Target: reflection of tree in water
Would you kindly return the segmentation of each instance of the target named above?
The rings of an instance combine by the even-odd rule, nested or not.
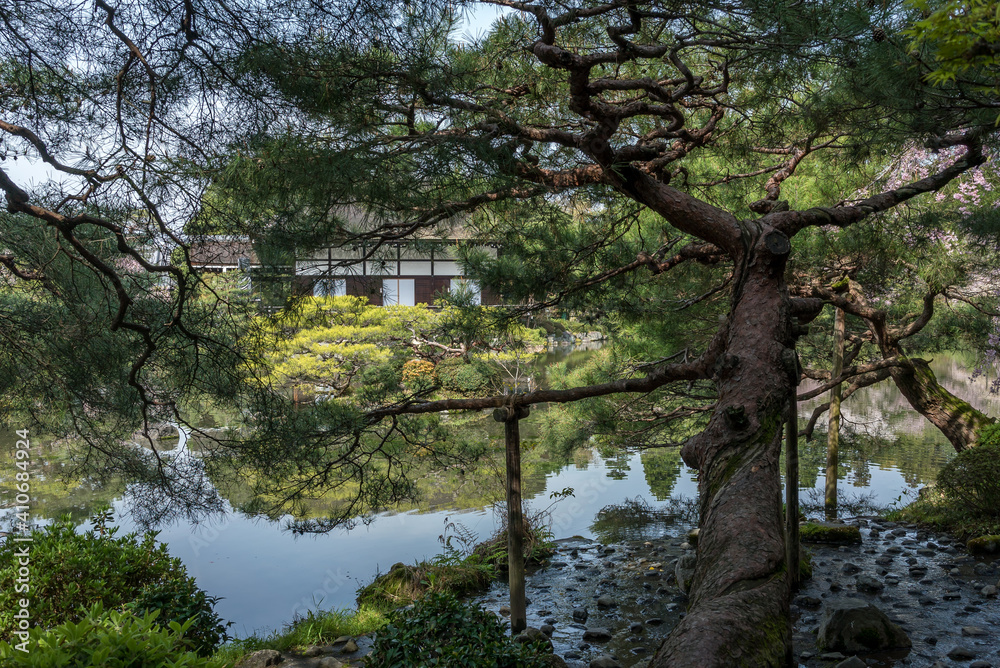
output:
[[[607,469],[607,477],[616,480],[622,480],[626,478],[630,468],[631,453],[626,449],[608,445],[603,445],[598,447],[598,452],[604,461],[604,464]]]
[[[110,504],[112,500],[121,494],[122,486],[115,480],[105,480],[89,477],[81,477],[75,473],[75,464],[69,445],[64,441],[56,441],[48,437],[33,437],[31,441],[31,513],[33,517],[51,519],[66,516],[75,524],[83,523],[100,507]],[[16,484],[14,458],[16,436],[10,432],[0,434],[0,496],[14,500]],[[0,509],[0,517],[5,513]]]
[[[679,448],[659,448],[642,451],[641,458],[646,481],[654,498],[660,501],[666,500],[670,498],[672,491],[681,470],[681,461]]]
[[[601,542],[610,543],[632,540],[645,540],[662,537],[665,531],[672,527],[677,528],[678,532],[692,527],[697,523],[698,509],[697,499],[669,499],[666,504],[654,507],[641,497],[630,499],[626,498],[623,502],[606,506],[597,513],[590,529]]]
[[[864,487],[871,485],[871,466],[875,465],[882,470],[898,470],[909,486],[916,487],[933,482],[940,470],[955,453],[952,447],[934,428],[914,433],[901,432],[894,437],[887,437],[869,433],[845,431],[840,438],[838,477],[843,478],[850,470],[855,480],[855,486]],[[826,454],[826,432],[817,431],[811,441],[800,441],[799,447],[800,469],[800,488],[815,488],[820,476],[825,476]]]

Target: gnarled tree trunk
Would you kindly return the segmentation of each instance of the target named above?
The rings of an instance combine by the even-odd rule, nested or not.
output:
[[[957,397],[939,384],[927,361],[919,358],[906,358],[900,349],[894,353],[906,361],[905,365],[892,368],[891,375],[897,387],[913,408],[919,412],[938,428],[959,452],[978,445],[978,431],[985,425],[992,424],[994,420],[973,407],[967,402]]]
[[[749,243],[730,320],[727,353],[717,375],[719,404],[706,430],[681,450],[686,462],[699,470],[701,529],[688,614],[673,631],[651,661],[650,667],[697,668],[748,666],[785,666],[790,647],[788,589],[781,509],[779,462],[783,420],[790,386],[789,361],[794,372],[789,302],[782,277],[785,255],[775,253],[758,236]]]

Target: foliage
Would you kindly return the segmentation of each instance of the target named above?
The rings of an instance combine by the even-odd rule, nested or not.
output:
[[[417,360],[416,359],[405,362],[402,368],[402,380],[405,384],[417,381],[433,382],[435,367],[434,363],[426,360]]]
[[[957,504],[947,499],[941,491],[933,487],[922,489],[920,497],[910,504],[887,514],[887,518],[894,521],[900,521],[920,524],[938,531],[954,534],[965,540],[980,536],[1000,534],[1000,521],[995,514],[985,515],[962,504]]]
[[[40,628],[50,628],[64,621],[79,621],[86,612],[85,607],[98,602],[108,609],[127,606],[138,614],[160,610],[161,623],[186,621],[190,617],[196,617],[191,625],[185,625],[185,641],[187,648],[206,653],[225,638],[225,627],[212,610],[215,599],[198,589],[179,559],[170,557],[165,544],[157,543],[155,533],[147,533],[141,539],[134,533],[116,538],[117,526],[106,530],[102,524],[83,534],[78,534],[70,521],[64,519],[32,532],[31,556],[33,577],[30,586],[33,618]],[[16,625],[13,617],[16,599],[25,596],[15,592],[16,560],[12,556],[17,545],[9,536],[0,548],[0,638],[9,639]]]
[[[1000,443],[995,442],[996,428],[986,438],[994,442],[967,449],[960,453],[942,469],[937,478],[937,486],[943,494],[947,502],[968,508],[972,512],[985,516],[1000,517]]]
[[[994,95],[998,90],[995,78],[1000,62],[1000,19],[995,2],[987,0],[910,0],[911,5],[924,13],[924,18],[914,23],[904,34],[911,38],[910,49],[917,49],[923,46],[929,47],[935,68],[927,75],[930,81],[939,85],[957,80],[982,70],[994,77],[986,76],[986,83],[980,85],[981,92]]]
[[[30,668],[223,668],[228,664],[217,658],[203,658],[190,650],[188,638],[193,619],[182,624],[174,621],[162,627],[156,611],[139,616],[130,612],[106,611],[99,602],[86,609],[78,621],[68,620],[51,628],[35,627],[29,631],[28,652],[15,650],[9,642],[0,642],[0,659],[4,666]]]
[[[501,388],[501,377],[500,372],[496,365],[486,360],[477,359],[470,361],[460,358],[449,358],[439,362],[435,371],[443,389],[469,396],[485,396],[496,394]]]
[[[138,616],[155,611],[159,612],[158,621],[162,626],[174,622],[181,623],[194,619],[186,632],[185,639],[196,652],[202,655],[208,655],[227,638],[226,630],[227,626],[214,611],[214,606],[220,598],[209,596],[196,586],[193,577],[146,585],[132,601],[126,604],[125,608]]]
[[[531,643],[519,644],[511,642],[505,631],[505,626],[495,615],[459,601],[451,595],[436,592],[421,599],[410,608],[390,613],[388,625],[377,635],[372,653],[366,661],[367,668],[394,668],[398,666],[425,668],[436,666],[475,668],[543,668],[550,665],[542,653],[542,648]]]

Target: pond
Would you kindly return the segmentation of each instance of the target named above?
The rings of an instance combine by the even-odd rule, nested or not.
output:
[[[418,508],[382,513],[370,525],[318,535],[289,532],[288,520],[270,521],[230,511],[198,521],[176,520],[159,527],[159,537],[210,595],[222,597],[215,610],[234,624],[229,631],[238,636],[276,629],[311,609],[353,607],[356,589],[396,563],[431,558],[442,552],[442,536],[475,535],[484,540],[496,530],[497,522],[486,495],[472,482],[444,476],[427,481],[427,501]],[[697,489],[694,473],[683,465],[676,450],[632,452],[606,459],[595,451],[583,450],[566,462],[537,451],[526,456],[525,498],[530,510],[547,510],[552,533],[558,538],[580,536],[608,542],[645,536],[680,535],[694,520],[691,510]],[[845,514],[862,514],[872,507],[903,503],[934,476],[953,454],[951,446],[929,423],[912,411],[889,383],[856,393],[844,406],[845,434],[842,439],[839,479]],[[123,533],[137,528],[126,512],[129,502],[117,490],[84,481],[68,489],[56,480],[65,463],[58,447],[44,443],[37,446],[35,460],[38,483],[33,490],[32,513],[37,521],[68,513],[81,522],[99,504],[110,501]],[[932,365],[942,383],[990,414],[1000,415],[1000,398],[988,394],[985,380],[970,384],[968,366],[957,356],[939,356]],[[825,435],[819,432],[813,441],[801,443],[801,491],[808,510],[810,496],[821,505],[825,471]],[[9,500],[12,480],[6,436],[0,439],[0,488]],[[549,496],[570,487],[574,495],[554,503]],[[802,405],[799,418],[806,419],[813,405]]]

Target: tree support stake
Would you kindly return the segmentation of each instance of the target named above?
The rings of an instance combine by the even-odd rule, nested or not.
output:
[[[511,627],[512,636],[526,629],[525,564],[523,551],[524,537],[524,521],[522,507],[521,486],[519,420],[528,417],[530,411],[527,406],[512,405],[494,410],[493,415],[496,422],[504,422],[505,429],[506,484],[509,587],[510,591]]]

